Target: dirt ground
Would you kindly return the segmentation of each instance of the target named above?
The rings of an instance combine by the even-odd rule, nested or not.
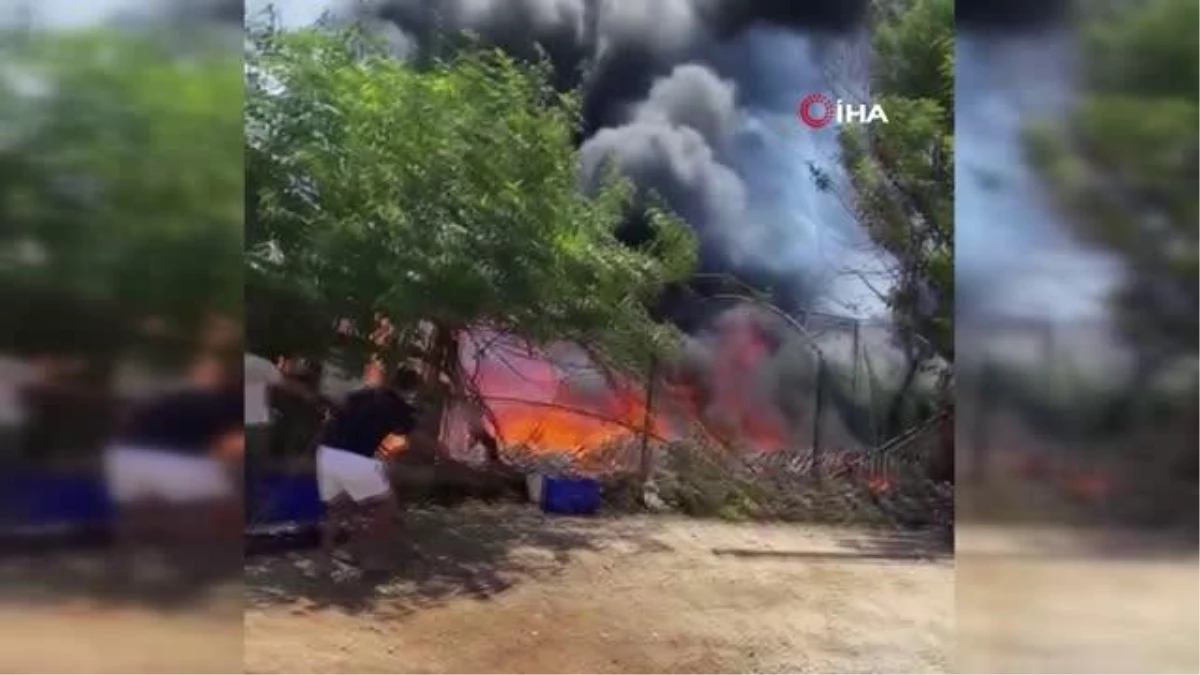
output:
[[[408,516],[405,546],[395,553],[400,565],[390,580],[369,582],[343,567],[335,584],[316,579],[310,555],[264,556],[247,561],[244,657],[248,672],[945,672],[953,629],[954,567],[946,552],[925,536],[806,526],[735,524],[670,518],[574,519],[545,517],[531,508],[515,507],[419,511]]]
[[[965,672],[1036,673],[1125,673],[1129,672],[1200,673],[1200,582],[1195,545],[1140,533],[1025,527],[1021,528],[961,524],[957,529],[956,574],[956,632],[955,669]]]
[[[0,672],[464,672],[1115,672],[1197,672],[1200,598],[1195,545],[1174,551],[1140,536],[1095,535],[1056,528],[959,526],[955,562],[921,536],[806,526],[741,525],[667,518],[550,519],[528,509],[424,511],[412,514],[393,578],[370,583],[343,569],[337,584],[315,579],[311,557],[299,554],[251,558],[241,581],[210,588],[200,595],[113,595],[103,590],[102,553],[0,559]]]
[[[140,673],[173,672],[221,673],[240,672],[243,668],[242,584],[236,580],[199,591],[199,595],[171,593],[115,592],[105,585],[104,555],[91,552],[0,561],[0,672],[59,673]]]

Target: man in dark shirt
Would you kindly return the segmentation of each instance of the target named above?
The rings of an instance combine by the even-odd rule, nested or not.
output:
[[[194,364],[188,387],[155,398],[131,411],[106,455],[106,471],[111,494],[118,504],[148,500],[179,504],[209,502],[230,497],[234,492],[225,460],[238,462],[243,429],[243,396],[240,384],[230,377],[226,365],[207,356]]]
[[[240,569],[241,516],[237,476],[244,448],[242,387],[234,368],[216,355],[203,355],[193,363],[187,387],[161,395],[135,407],[124,421],[104,455],[104,469],[108,491],[118,507],[117,546],[113,571],[122,578],[132,571],[132,553],[145,546],[173,555],[180,571],[197,580],[216,574],[227,574]]]
[[[406,368],[398,370],[386,386],[364,388],[350,394],[328,422],[317,450],[316,465],[319,493],[327,508],[327,517],[322,529],[322,547],[326,557],[326,567],[331,569],[336,529],[346,516],[363,511],[370,513],[369,537],[377,541],[387,536],[393,522],[394,508],[391,488],[382,457],[405,443],[416,426],[416,411],[411,401],[419,383],[419,375]]]

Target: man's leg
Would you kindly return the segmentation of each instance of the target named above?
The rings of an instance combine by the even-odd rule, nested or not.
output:
[[[348,505],[353,504],[339,477],[336,452],[320,445],[315,454],[315,465],[319,496],[324,506],[324,513],[318,523],[320,548],[319,570],[322,575],[331,576],[334,568],[334,555],[338,529]]]
[[[371,571],[382,571],[388,569],[391,563],[391,544],[396,540],[398,510],[391,492],[364,500],[357,504],[358,513],[366,522],[361,532],[356,533],[356,544],[364,569]]]
[[[226,463],[211,457],[174,456],[166,455],[158,459],[160,472],[157,492],[165,504],[160,514],[170,522],[164,522],[162,533],[169,543],[170,553],[184,585],[204,586],[213,581],[232,575],[240,569],[243,531],[242,514],[234,458]]]
[[[355,506],[347,494],[342,493],[325,503],[325,513],[319,524],[321,558],[319,564],[321,573],[327,576],[331,575],[334,568],[334,558],[339,528],[347,520],[347,516]]]
[[[393,541],[398,511],[393,488],[384,463],[376,458],[361,458],[353,467],[353,472],[346,484],[350,495],[358,505],[360,517],[363,522],[363,530],[357,547],[366,570],[370,571],[382,571],[390,567],[391,557],[388,544]]]
[[[395,510],[392,499],[392,492],[382,464],[378,460],[328,448],[320,448],[318,458],[318,473],[325,469],[325,484],[335,484],[349,502],[343,510],[352,526],[351,551],[358,553],[359,560],[370,561],[377,556],[372,549],[377,549],[388,540]]]
[[[146,518],[144,506],[136,503],[122,503],[117,506],[117,514],[113,526],[113,540],[107,561],[108,567],[109,585],[112,591],[119,594],[130,591],[135,577],[137,557],[145,543],[144,522]]]
[[[241,516],[226,499],[213,498],[172,504],[161,511],[164,516],[169,515],[172,521],[170,537],[167,541],[167,550],[179,583],[179,590],[186,594],[198,591],[219,580],[230,578],[239,570],[242,550],[239,539],[234,537],[230,527],[231,516]]]
[[[104,466],[106,486],[110,499],[117,505],[112,531],[113,539],[107,562],[111,589],[119,595],[134,591],[137,584],[143,556],[156,548],[159,542],[159,522],[162,506],[155,498],[147,485],[153,485],[153,477],[147,475],[139,453],[121,448],[110,448],[105,451]]]

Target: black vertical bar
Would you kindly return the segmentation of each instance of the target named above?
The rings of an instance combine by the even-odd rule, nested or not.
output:
[[[653,467],[650,444],[650,431],[653,420],[653,411],[655,387],[655,382],[657,375],[657,359],[654,355],[650,358],[646,390],[645,413],[644,417],[640,460],[641,466],[641,479],[644,484],[650,481]]]
[[[817,359],[816,388],[813,417],[813,431],[812,448],[813,472],[815,477],[820,478],[821,474],[821,419],[823,411],[823,395],[825,370],[823,356],[818,354]]]
[[[988,474],[989,446],[988,419],[991,413],[992,375],[992,366],[990,362],[985,362],[976,379],[969,442],[972,456],[969,479],[972,483],[978,485],[983,483]]]
[[[852,395],[857,397],[858,393],[859,374],[860,366],[859,360],[860,352],[860,320],[855,320],[853,324],[852,369]]]

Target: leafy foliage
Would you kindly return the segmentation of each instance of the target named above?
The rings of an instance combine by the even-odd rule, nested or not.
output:
[[[1151,0],[1126,4],[1097,18],[1085,39],[1085,96],[1064,125],[1041,125],[1030,130],[1030,152],[1085,238],[1119,255],[1127,264],[1130,275],[1114,300],[1126,336],[1144,350],[1162,354],[1195,353],[1197,329],[1198,219],[1196,186],[1198,178],[1198,75],[1196,62],[1198,5],[1187,0]]]
[[[231,317],[241,312],[242,278],[239,264],[242,243],[241,120],[235,104],[242,96],[239,63],[200,43],[183,50],[154,36],[89,31],[38,36],[35,40],[11,41],[5,49],[6,74],[0,81],[0,219],[5,223],[0,239],[0,286],[5,293],[7,349],[22,354],[108,350],[124,344],[139,323],[150,317],[177,334],[191,333],[213,310]]]
[[[879,18],[873,32],[872,76],[875,99],[888,112],[889,124],[845,127],[841,134],[843,160],[854,188],[857,216],[874,241],[894,258],[892,285],[888,301],[908,351],[921,360],[935,354],[953,360],[953,214],[954,174],[953,99],[954,27],[953,4],[950,0],[906,0],[902,2],[877,2],[874,8]]]
[[[614,367],[639,365],[673,342],[673,333],[650,318],[645,306],[666,283],[687,278],[697,256],[690,231],[672,215],[656,210],[649,215],[657,236],[643,248],[624,247],[614,235],[633,202],[631,185],[614,174],[592,193],[581,192],[574,135],[579,121],[579,96],[554,92],[547,64],[524,65],[496,50],[467,49],[421,68],[393,56],[358,30],[318,29],[286,33],[267,27],[253,30],[248,61],[247,133],[251,192],[247,252],[251,283],[266,288],[291,288],[330,321],[346,316],[362,327],[384,316],[404,336],[424,323],[450,335],[467,328],[484,326],[539,342],[566,339],[582,342]]]
[[[872,4],[872,35],[869,47],[871,101],[884,107],[888,122],[839,128],[840,158],[852,188],[843,200],[883,255],[887,289],[873,287],[890,308],[895,336],[907,364],[880,424],[885,437],[901,433],[912,417],[949,393],[950,368],[934,368],[954,360],[954,158],[954,8],[952,0],[875,0]],[[821,190],[840,190],[828,171],[812,166],[813,179]],[[937,370],[937,391],[925,391],[920,385],[922,371]],[[875,272],[861,269],[864,276]]]

